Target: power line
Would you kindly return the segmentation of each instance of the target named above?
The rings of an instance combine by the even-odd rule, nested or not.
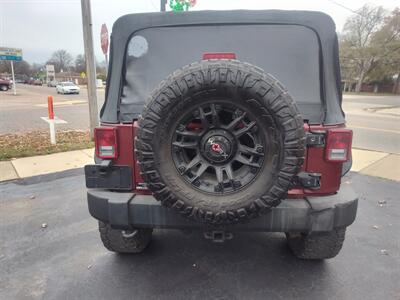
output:
[[[159,10],[154,3],[153,0],[150,1],[152,5],[155,10],[155,11],[159,11]]]
[[[327,0],[330,2],[347,10],[353,13],[357,13],[357,12],[337,2],[332,0]]]
[[[347,10],[351,12],[359,15],[364,18],[366,16],[364,16],[357,11],[354,10],[344,5],[333,0],[326,0],[328,1]]]

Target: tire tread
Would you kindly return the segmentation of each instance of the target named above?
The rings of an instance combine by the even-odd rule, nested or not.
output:
[[[213,224],[233,223],[253,218],[273,207],[279,205],[281,200],[286,194],[291,185],[293,178],[299,171],[304,161],[305,145],[305,136],[303,120],[295,102],[286,89],[275,77],[252,65],[235,60],[208,60],[190,64],[170,74],[151,94],[138,121],[139,126],[135,140],[135,152],[143,179],[147,183],[155,198],[167,206],[175,209],[186,217]],[[261,105],[274,114],[277,122],[284,132],[283,153],[279,171],[273,186],[264,196],[254,200],[252,204],[238,209],[218,212],[204,211],[200,208],[187,204],[176,196],[172,188],[165,185],[161,177],[158,173],[157,164],[155,157],[154,140],[162,115],[168,107],[172,107],[177,103],[185,98],[188,92],[197,85],[202,89],[213,87],[217,89],[232,85],[239,93],[243,93],[250,89],[258,89],[255,93],[259,98]],[[272,200],[266,202],[265,195]],[[191,94],[191,97],[196,97],[196,94]]]

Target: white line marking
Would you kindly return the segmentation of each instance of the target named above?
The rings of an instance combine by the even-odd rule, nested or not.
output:
[[[369,127],[357,126],[353,126],[349,124],[347,124],[350,129],[354,128],[355,129],[362,129],[374,131],[383,132],[398,134],[400,134],[400,131],[398,130],[381,129],[377,128]]]
[[[56,106],[69,106],[81,104],[87,104],[87,101],[83,100],[67,100],[69,101],[58,102],[54,102],[53,105]],[[41,107],[47,107],[47,104],[37,104],[34,106]]]

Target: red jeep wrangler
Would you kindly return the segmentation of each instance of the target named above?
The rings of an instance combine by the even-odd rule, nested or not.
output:
[[[153,13],[126,15],[117,20],[112,29],[110,61],[105,103],[101,111],[101,126],[95,130],[96,164],[85,166],[89,211],[98,220],[101,239],[108,250],[123,253],[139,253],[150,243],[153,228],[204,230],[206,238],[219,242],[231,238],[234,231],[284,232],[294,256],[305,259],[324,259],[336,256],[342,247],[346,229],[356,218],[357,198],[350,186],[341,184],[341,178],[350,169],[352,132],[346,128],[341,104],[342,100],[337,38],[333,21],[328,15],[315,12],[270,10],[266,11],[212,11],[173,13]]]

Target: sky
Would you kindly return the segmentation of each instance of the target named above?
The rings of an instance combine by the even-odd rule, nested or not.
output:
[[[84,53],[83,44],[81,10],[80,0],[0,0],[0,47],[7,47],[22,48],[24,59],[31,63],[43,63],[48,60],[53,52],[59,49],[65,49],[74,56]],[[347,17],[352,14],[351,10],[356,10],[366,3],[373,5],[380,5],[389,10],[393,10],[396,6],[400,8],[400,0],[354,0],[350,1],[340,0],[197,0],[197,5],[191,10],[259,9],[310,10],[325,12],[330,15],[336,23],[337,31],[341,31]],[[105,22],[110,33],[113,24],[117,18],[125,14],[134,13],[160,11],[160,0],[91,0],[94,43],[95,54],[98,61],[104,60],[100,45],[100,33],[101,25]]]

